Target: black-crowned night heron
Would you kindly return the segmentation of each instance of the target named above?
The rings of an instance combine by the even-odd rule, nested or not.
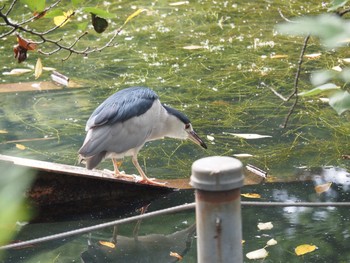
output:
[[[131,87],[119,91],[107,98],[102,104],[97,107],[88,120],[86,126],[87,135],[83,144],[79,151],[80,157],[85,160],[87,169],[94,169],[104,158],[111,158],[114,166],[114,172],[115,176],[127,176],[119,171],[118,166],[119,162],[116,160],[121,159],[125,156],[132,156],[132,161],[142,178],[139,182],[154,184],[159,184],[148,178],[140,166],[137,159],[137,154],[146,142],[159,139],[166,137],[181,139],[189,139],[204,148],[208,148],[203,141],[195,132],[192,127],[191,123],[187,116],[177,110],[161,104],[156,93],[149,88],[141,87]]]

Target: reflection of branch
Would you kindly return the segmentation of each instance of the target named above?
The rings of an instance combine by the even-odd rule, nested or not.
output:
[[[50,51],[44,51],[40,49],[37,51],[42,54],[47,55],[51,55],[59,52],[62,50],[68,51],[68,55],[61,60],[66,60],[73,54],[77,54],[86,56],[91,53],[101,51],[106,48],[114,46],[113,42],[120,33],[123,27],[123,26],[116,30],[114,32],[113,36],[103,45],[99,47],[88,47],[84,49],[74,49],[75,45],[85,36],[89,33],[87,32],[83,33],[77,37],[75,39],[71,44],[61,44],[62,39],[54,40],[47,37],[48,34],[51,33],[59,28],[72,17],[74,13],[66,17],[60,24],[53,27],[43,32],[39,32],[34,29],[30,28],[25,25],[29,23],[40,17],[41,14],[45,13],[58,5],[62,0],[58,0],[46,8],[42,12],[31,17],[21,22],[14,22],[9,19],[9,15],[13,9],[18,0],[13,0],[11,4],[6,12],[2,12],[6,6],[0,7],[0,18],[2,18],[5,23],[0,23],[0,26],[6,26],[11,28],[8,31],[0,35],[0,39],[12,34],[17,30],[23,32],[33,35],[39,38],[39,41],[33,42],[35,41],[30,42],[32,43],[40,45],[46,42],[54,45],[55,47]]]

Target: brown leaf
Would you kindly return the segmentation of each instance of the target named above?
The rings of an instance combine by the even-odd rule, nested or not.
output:
[[[16,45],[13,50],[14,50],[15,56],[15,57],[18,61],[18,63],[20,63],[26,60],[27,56],[27,49],[24,48],[19,45]]]
[[[320,194],[329,190],[332,184],[332,182],[329,182],[327,183],[315,186],[315,189],[316,193]]]
[[[35,50],[37,48],[37,44],[36,44],[32,41],[31,40],[27,40],[23,38],[19,35],[17,35],[17,41],[20,47],[21,47],[27,50]]]

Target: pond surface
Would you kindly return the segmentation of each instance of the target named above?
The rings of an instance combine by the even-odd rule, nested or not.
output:
[[[122,88],[138,85],[147,86],[155,90],[163,102],[182,111],[190,118],[197,133],[206,140],[209,147],[207,151],[190,143],[168,139],[149,143],[140,151],[139,160],[149,176],[157,178],[189,178],[191,163],[204,156],[247,154],[252,156],[240,159],[244,163],[249,163],[268,171],[270,176],[280,181],[287,180],[295,183],[273,183],[242,188],[242,192],[259,192],[265,201],[349,201],[348,181],[350,162],[340,156],[350,153],[350,130],[349,113],[339,116],[328,105],[316,100],[301,100],[285,129],[280,128],[293,102],[285,103],[271,92],[270,86],[287,97],[292,91],[296,67],[303,39],[277,35],[273,27],[283,20],[279,14],[278,9],[287,17],[324,12],[327,8],[317,2],[289,1],[285,3],[270,1],[253,2],[249,1],[204,1],[180,2],[173,6],[167,1],[120,1],[113,3],[93,1],[89,6],[99,6],[117,15],[105,33],[99,35],[89,28],[90,36],[81,40],[80,48],[106,42],[113,29],[118,28],[138,7],[148,10],[130,22],[116,39],[116,46],[85,57],[73,55],[65,63],[60,60],[68,54],[62,53],[49,57],[41,56],[44,66],[52,67],[80,85],[80,88],[63,88],[58,90],[2,93],[0,99],[1,112],[0,121],[0,152],[4,154],[74,165],[78,164],[77,152],[84,139],[86,121],[94,109],[107,97]],[[349,213],[347,208],[270,208],[242,207],[243,225],[244,253],[263,247],[268,239],[275,238],[279,244],[268,249],[270,253],[264,262],[346,262],[350,261],[349,246]],[[82,262],[132,262],[174,262],[174,258],[169,257],[169,249],[184,255],[184,262],[196,262],[195,235],[193,231],[194,215],[193,210],[142,221],[138,233],[139,239],[148,244],[141,248],[135,247],[133,235],[135,223],[117,227],[122,249],[110,250],[98,242],[112,239],[112,228],[11,252],[5,262]],[[24,240],[139,214],[134,208],[129,211],[111,211],[103,216],[93,214],[69,218],[65,221],[26,225],[19,232],[17,240]],[[305,59],[300,81],[300,91],[312,88],[309,79],[311,71],[341,65],[340,59],[349,57],[347,48],[336,52],[324,52],[316,39],[311,39],[306,54],[322,53],[315,59]],[[0,62],[2,72],[33,65],[40,54],[31,52],[27,61],[19,65],[13,58],[12,47],[16,41],[13,35],[2,42]],[[148,208],[149,212],[194,200],[193,191],[180,191],[154,201]],[[18,76],[0,75],[2,84],[34,81],[34,76],[30,73]],[[298,244],[316,244],[318,250],[302,257],[295,256],[294,249]],[[272,136],[249,141],[235,137],[231,133],[253,133]],[[333,182],[330,190],[320,196],[315,193],[314,184]],[[275,227],[266,233],[257,230],[256,223],[271,221]],[[61,30],[67,30],[66,39],[71,39],[78,33],[74,23],[69,23]],[[126,158],[122,168],[129,173],[137,173],[130,160]],[[51,82],[50,73],[45,71],[39,80]],[[51,23],[51,18],[36,22],[43,28]],[[310,174],[311,181],[296,181],[305,174]],[[111,162],[105,161],[98,167],[112,169]],[[18,15],[28,12],[19,8],[14,12]],[[177,244],[171,236],[178,235]]]

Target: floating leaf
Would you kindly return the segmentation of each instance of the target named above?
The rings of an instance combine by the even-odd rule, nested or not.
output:
[[[173,257],[177,258],[180,262],[183,258],[182,256],[175,252],[170,252],[170,256]]]
[[[169,3],[170,6],[177,6],[189,4],[189,1],[181,1],[177,2]]]
[[[310,54],[305,54],[304,56],[305,58],[314,59],[318,58],[323,54],[321,53],[314,53]]]
[[[253,155],[252,154],[242,153],[240,154],[233,154],[233,156],[240,158],[244,158],[253,157]]]
[[[300,245],[295,248],[295,252],[298,256],[306,254],[312,252],[317,249],[318,249],[315,245],[303,244],[304,245]]]
[[[5,130],[0,130],[0,134],[7,134],[9,132]]]
[[[4,72],[1,74],[6,75],[21,75],[32,71],[31,69],[19,68],[17,69],[13,69],[9,72]]]
[[[342,59],[342,61],[346,63],[350,63],[350,58],[346,58]]]
[[[240,134],[236,133],[232,133],[224,132],[224,134],[227,134],[235,136],[240,138],[249,139],[253,139],[268,138],[273,136],[268,135],[252,134],[248,134],[244,133]]]
[[[105,19],[98,16],[92,13],[91,14],[92,20],[92,24],[94,28],[94,29],[97,33],[101,33],[105,31],[108,26],[108,23]]]
[[[337,66],[332,67],[332,71],[333,70],[340,72],[343,70],[339,65]]]
[[[273,228],[273,226],[272,222],[266,222],[264,223],[260,222],[259,224],[258,222],[258,226],[257,224],[259,230],[269,230]]]
[[[271,239],[267,241],[266,245],[269,246],[273,246],[277,244],[277,241],[275,239]]]
[[[34,75],[35,77],[35,79],[37,79],[41,76],[43,69],[42,63],[40,58],[38,58],[36,63]]]
[[[341,90],[333,94],[329,97],[329,105],[340,115],[344,112],[348,110],[350,110],[350,93],[346,91]]]
[[[241,196],[248,198],[261,198],[261,195],[256,193],[243,193],[245,194],[241,194]]]
[[[188,46],[184,46],[183,49],[190,50],[202,49],[206,48],[203,46],[195,45],[192,45]]]
[[[329,83],[322,85],[308,91],[302,92],[297,95],[301,96],[311,96],[315,95],[328,91],[340,89],[340,87],[332,83]]]
[[[249,259],[262,259],[267,257],[268,255],[268,253],[266,249],[264,248],[260,249],[257,250],[253,251],[252,251],[246,254],[246,257]]]
[[[271,55],[270,58],[273,59],[279,59],[286,58],[289,56],[287,55],[280,55],[276,54],[278,55]]]
[[[116,247],[114,243],[106,241],[99,241],[99,245],[100,244],[107,247],[111,248],[115,248]]]
[[[332,184],[332,182],[329,182],[327,183],[315,186],[315,189],[316,193],[320,194],[329,190]]]
[[[16,144],[16,148],[17,148],[21,150],[25,150],[26,148],[24,145],[20,144]]]
[[[70,19],[74,14],[73,10],[70,10],[66,12],[63,12],[63,15],[54,17],[54,24],[57,26],[62,27],[70,21]]]
[[[137,16],[144,11],[146,11],[146,9],[139,9],[135,11],[135,12],[128,16],[124,23],[124,25],[126,24],[131,20]]]
[[[207,139],[210,141],[214,141],[215,139],[213,136],[209,135],[207,135]]]
[[[86,8],[81,9],[85,12],[93,14],[101,18],[107,19],[109,18],[113,18],[117,15],[108,12],[107,10],[106,12],[106,10],[93,7],[84,7]]]

